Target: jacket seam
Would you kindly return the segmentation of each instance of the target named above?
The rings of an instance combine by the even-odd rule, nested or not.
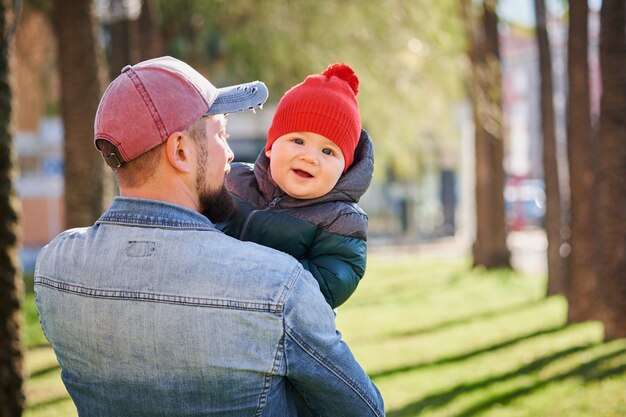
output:
[[[267,404],[267,396],[271,387],[271,384],[274,376],[278,374],[280,366],[281,361],[284,356],[284,340],[285,336],[283,331],[283,334],[279,340],[275,351],[274,360],[272,368],[269,373],[265,373],[263,389],[259,397],[259,401],[255,417],[258,417],[262,415],[263,410]],[[283,323],[284,321],[284,314],[283,316]]]
[[[355,215],[353,213],[343,213],[335,217],[332,221],[327,224],[323,228],[319,228],[320,232],[323,232],[336,235],[345,237],[359,239],[357,240],[367,241],[367,227],[360,227],[349,234],[345,233],[339,233],[331,231],[334,225],[344,218]],[[365,216],[357,214],[361,219],[363,221],[367,224],[368,218]],[[338,227],[341,227],[341,223],[340,223]]]
[[[218,231],[218,230],[203,224],[190,222],[181,223],[177,222],[169,223],[171,222],[147,221],[144,219],[136,219],[128,218],[123,220],[119,219],[101,219],[95,222],[98,224],[103,224],[125,226],[138,226],[143,227],[164,228],[182,230],[193,230]]]
[[[267,395],[271,386],[272,377],[272,373],[266,373],[263,379],[263,387],[259,399],[256,410],[253,417],[260,417],[264,409],[267,404]]]
[[[178,295],[127,290],[101,289],[79,285],[66,283],[40,276],[35,276],[35,284],[63,292],[85,297],[118,300],[124,300],[170,304],[188,306],[202,307],[264,312],[279,314],[283,312],[283,304],[263,303],[235,300],[225,300]]]
[[[255,417],[261,416],[264,408],[267,404],[267,396],[269,392],[274,375],[278,374],[281,360],[285,357],[284,352],[284,341],[285,337],[284,326],[283,327],[283,333],[280,338],[277,345],[274,356],[274,360],[272,368],[269,373],[266,374],[264,378],[264,383],[262,392],[260,396],[257,411]],[[283,293],[279,298],[279,304],[283,305]],[[289,282],[293,281],[297,275],[295,274]],[[294,272],[298,270],[298,268],[294,268]],[[284,324],[284,313],[282,319]]]
[[[299,338],[295,332],[293,332],[291,328],[285,324],[285,330],[287,335],[307,354],[313,359],[332,373],[356,393],[371,410],[376,416],[384,417],[384,415],[378,412],[376,405],[370,400],[365,392],[346,374],[336,367],[329,361],[325,360],[324,356],[320,354],[312,347],[307,344],[303,339]]]
[[[279,296],[277,302],[280,307],[281,305],[281,314],[282,312],[282,308],[285,304],[286,300],[293,289],[295,285],[296,280],[300,277],[303,270],[303,266],[298,262],[294,268],[292,272],[291,276],[287,282],[283,287],[283,291]]]

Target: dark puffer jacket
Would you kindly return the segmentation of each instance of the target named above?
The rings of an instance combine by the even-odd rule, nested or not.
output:
[[[269,171],[269,160],[262,150],[254,165],[235,162],[225,184],[237,201],[236,211],[227,222],[216,225],[224,232],[241,240],[250,241],[291,254],[315,277],[326,300],[334,308],[345,302],[355,290],[365,271],[367,250],[367,214],[356,204],[370,185],[373,173],[373,147],[368,134],[363,129],[355,153],[354,163],[346,173],[342,175],[333,190],[321,197],[314,199],[295,199],[285,194],[272,180]]]

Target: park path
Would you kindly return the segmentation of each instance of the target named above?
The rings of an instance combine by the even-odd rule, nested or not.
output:
[[[467,238],[460,236],[451,236],[426,241],[414,242],[403,240],[378,239],[374,238],[369,241],[368,250],[369,254],[377,256],[394,256],[406,254],[413,254],[437,257],[455,257],[471,255],[471,241]],[[507,243],[512,255],[512,264],[513,268],[522,272],[541,274],[545,274],[547,270],[546,252],[547,244],[545,232],[541,229],[518,231],[509,233]]]

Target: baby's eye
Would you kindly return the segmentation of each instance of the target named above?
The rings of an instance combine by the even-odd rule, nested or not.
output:
[[[322,151],[324,154],[329,155],[333,155],[334,153],[332,149],[328,148],[324,148]]]
[[[293,139],[294,143],[301,145],[305,143],[304,142],[303,139],[299,138],[295,138]]]

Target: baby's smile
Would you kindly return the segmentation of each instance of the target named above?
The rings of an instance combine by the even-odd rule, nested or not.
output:
[[[294,169],[293,172],[297,175],[304,178],[310,178],[314,176],[310,174],[309,173],[302,170],[296,169]]]

